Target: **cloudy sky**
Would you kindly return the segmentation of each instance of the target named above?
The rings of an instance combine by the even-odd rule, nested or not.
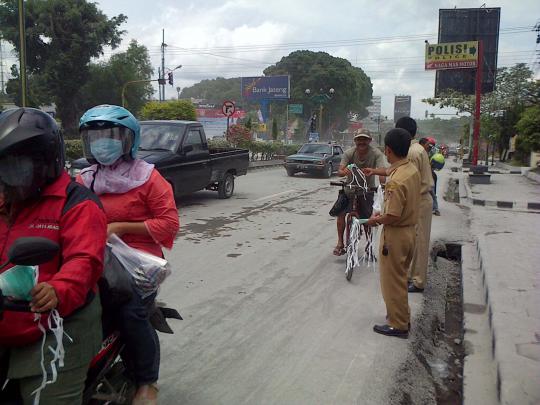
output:
[[[175,72],[175,86],[187,87],[203,79],[261,75],[264,68],[295,50],[302,49],[327,52],[332,55],[348,59],[354,66],[361,67],[372,79],[375,95],[381,95],[383,115],[392,116],[394,95],[411,95],[413,100],[412,113],[413,117],[423,117],[426,109],[435,111],[420,100],[433,95],[435,73],[424,71],[424,40],[437,43],[438,9],[480,7],[485,3],[472,1],[416,0],[403,1],[317,0],[197,0],[99,0],[98,5],[109,17],[122,13],[128,16],[128,21],[123,27],[127,32],[120,50],[124,49],[132,38],[148,47],[155,69],[160,65],[160,47],[163,29],[165,30],[166,66],[170,69],[182,63],[182,68]],[[485,4],[489,7],[501,7],[501,31],[498,56],[499,66],[509,66],[519,62],[527,63],[534,68],[536,44],[536,33],[531,30],[540,19],[540,2],[536,0],[506,0]],[[176,90],[167,85],[167,97],[176,96]],[[119,50],[105,52],[105,58]]]

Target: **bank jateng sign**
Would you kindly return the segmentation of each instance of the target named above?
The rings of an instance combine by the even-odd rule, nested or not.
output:
[[[241,92],[244,100],[261,100],[265,99],[269,100],[286,99],[290,98],[290,77],[286,75],[282,76],[274,76],[252,77],[241,77]]]

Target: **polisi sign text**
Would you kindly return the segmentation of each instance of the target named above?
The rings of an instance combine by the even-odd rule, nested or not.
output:
[[[438,69],[449,69],[474,68],[477,66],[478,56],[478,41],[464,41],[462,42],[431,44],[426,44],[425,51],[425,67],[427,70]]]

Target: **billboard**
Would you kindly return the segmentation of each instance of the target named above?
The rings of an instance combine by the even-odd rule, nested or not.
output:
[[[483,66],[482,93],[490,92],[494,90],[497,65],[498,42],[500,21],[500,8],[468,8],[464,9],[439,9],[439,24],[438,43],[475,41],[482,40],[484,60]],[[453,90],[470,95],[475,94],[475,69],[461,69],[457,70],[442,70],[436,72],[435,97],[439,96],[443,91]]]
[[[445,43],[435,44],[426,44],[425,51],[425,70],[440,69],[449,69],[472,68],[476,68],[478,64],[478,41],[464,41],[462,42]]]
[[[394,111],[394,124],[399,118],[403,117],[410,116],[411,110],[411,96],[395,96]]]
[[[241,77],[241,93],[243,99],[252,101],[257,100],[287,100],[290,96],[290,76],[286,75],[280,76],[245,77]]]

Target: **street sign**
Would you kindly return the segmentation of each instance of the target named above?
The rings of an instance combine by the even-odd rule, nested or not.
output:
[[[303,112],[303,104],[289,104],[288,107],[288,112],[292,114],[302,114]]]
[[[235,103],[229,100],[225,100],[227,101],[224,101],[222,107],[222,111],[225,116],[230,117],[234,114],[235,110]]]
[[[472,68],[476,68],[478,61],[478,41],[464,41],[460,42],[445,43],[433,44],[426,44],[425,49],[425,69],[428,70],[453,69]]]

